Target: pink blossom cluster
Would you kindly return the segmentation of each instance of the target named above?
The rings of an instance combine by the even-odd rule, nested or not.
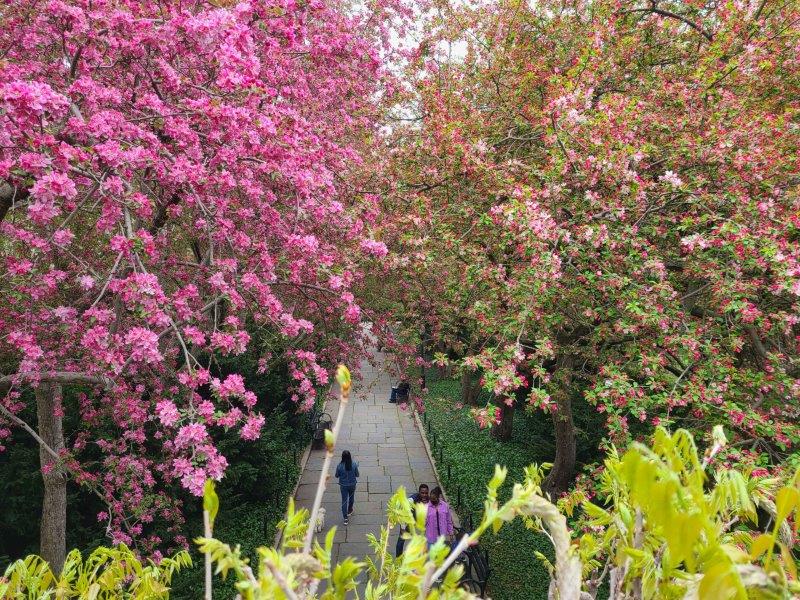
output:
[[[252,331],[266,331],[271,347],[257,352],[288,352],[294,397],[302,409],[308,408],[336,363],[361,353],[361,309],[353,295],[364,264],[386,256],[386,246],[367,237],[369,215],[363,215],[348,183],[374,146],[379,98],[391,98],[393,78],[378,59],[392,53],[388,24],[408,16],[391,2],[380,5],[375,16],[351,14],[329,0],[300,3],[244,2],[216,6],[193,0],[159,5],[129,1],[89,4],[70,0],[41,4],[23,0],[5,9],[0,68],[0,190],[10,189],[14,200],[0,210],[0,265],[1,289],[0,349],[20,374],[2,405],[16,415],[23,411],[17,389],[38,382],[38,374],[95,381],[80,402],[82,426],[74,441],[74,471],[101,488],[109,507],[106,515],[114,541],[139,542],[154,549],[164,542],[148,533],[155,518],[180,525],[180,506],[164,492],[174,480],[197,494],[205,477],[222,478],[227,462],[213,446],[212,429],[238,427],[243,441],[259,438],[266,419],[256,411],[257,398],[236,372],[215,380],[205,366],[207,358],[253,352]],[[87,448],[101,448],[102,473],[81,471]],[[0,439],[6,439],[9,422],[0,421]]]

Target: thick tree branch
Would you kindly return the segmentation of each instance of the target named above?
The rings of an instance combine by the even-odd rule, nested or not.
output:
[[[152,223],[149,229],[150,235],[155,235],[166,223],[168,216],[168,211],[170,207],[179,203],[180,199],[179,194],[175,193],[164,203],[159,205]]]
[[[755,351],[762,360],[766,362],[768,359],[768,353],[754,325],[744,325],[743,328],[748,335]]]
[[[113,381],[107,377],[78,372],[60,371],[54,371],[32,372],[29,371],[16,373],[4,376],[0,380],[0,391],[2,391],[2,386],[10,386],[15,380],[19,379],[28,381],[32,380],[52,382],[63,384],[91,384],[102,385],[107,388],[113,387]]]
[[[640,12],[656,14],[664,17],[678,20],[684,23],[699,33],[709,41],[713,42],[713,36],[699,25],[682,15],[665,10],[657,8],[654,2],[650,7],[645,8],[633,9],[625,12],[630,13],[635,13]]]
[[[3,221],[7,213],[16,201],[20,201],[26,199],[29,195],[28,190],[21,189],[4,181],[0,180],[0,223]]]

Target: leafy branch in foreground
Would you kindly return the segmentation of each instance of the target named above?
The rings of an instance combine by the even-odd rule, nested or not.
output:
[[[589,598],[595,598],[601,582],[608,575],[611,600],[650,598],[709,598],[764,599],[791,598],[800,593],[795,560],[791,553],[796,534],[800,494],[797,475],[783,487],[776,478],[755,477],[752,473],[723,467],[712,469],[708,466],[727,443],[721,428],[715,428],[712,445],[702,459],[691,435],[683,429],[671,434],[663,429],[657,429],[650,447],[635,442],[622,457],[614,450],[605,461],[600,493],[605,500],[605,508],[584,498],[567,498],[561,506],[569,515],[578,500],[583,509],[582,521],[586,531],[577,541],[586,579],[583,588]],[[760,525],[759,510],[767,516],[768,524]]]
[[[49,564],[40,557],[32,555],[12,563],[0,580],[0,598],[74,598],[106,599],[127,598],[138,600],[168,598],[172,576],[177,572],[193,564],[187,551],[180,552],[170,558],[164,558],[157,564],[149,560],[143,564],[130,548],[124,545],[113,548],[100,547],[92,552],[85,561],[77,548],[67,555],[62,571],[58,577],[53,573]]]
[[[555,561],[539,556],[551,572],[550,600],[592,600],[607,577],[612,600],[687,599],[788,600],[800,593],[793,550],[800,507],[800,475],[785,483],[725,467],[713,468],[713,460],[726,443],[720,428],[714,431],[713,444],[702,458],[689,432],[658,430],[650,447],[635,442],[622,456],[612,449],[602,476],[600,504],[574,493],[554,504],[541,493],[544,468],[528,466],[523,482],[515,483],[508,502],[498,502],[498,491],[506,479],[506,469],[498,465],[487,489],[483,517],[474,531],[463,535],[452,551],[442,538],[429,548],[423,535],[427,507],[412,504],[402,487],[390,498],[385,522],[379,537],[369,536],[375,555],[332,562],[335,527],[323,539],[307,544],[310,519],[307,509],[297,510],[290,500],[279,548],[258,548],[258,565],[251,565],[238,549],[210,536],[195,540],[218,576],[234,576],[239,597],[245,600],[294,600],[359,598],[358,585],[365,584],[364,597],[373,600],[469,600],[476,597],[459,586],[464,570],[459,558],[490,528],[496,532],[506,523],[521,517],[528,527],[545,533],[555,548]],[[167,598],[171,573],[190,562],[184,552],[157,565],[142,566],[124,545],[119,550],[99,549],[82,565],[78,551],[72,551],[59,581],[42,560],[34,556],[12,564],[0,584],[0,597],[40,597],[57,590],[66,596],[87,595],[102,597]],[[404,553],[395,560],[388,551],[390,532],[399,525],[409,532]],[[219,504],[211,485],[207,485],[205,504],[210,524]],[[571,532],[567,520],[580,507],[577,524]],[[759,512],[770,516],[766,524],[759,523]],[[328,440],[332,451],[336,434]]]

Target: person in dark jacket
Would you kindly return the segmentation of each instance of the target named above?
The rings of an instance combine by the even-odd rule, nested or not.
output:
[[[343,451],[341,461],[336,469],[335,475],[339,483],[342,501],[342,512],[345,526],[349,524],[349,516],[353,513],[354,507],[354,496],[356,488],[357,480],[359,476],[358,463],[353,461],[350,451]]]
[[[427,504],[429,500],[429,487],[425,484],[421,484],[418,489],[418,493],[414,494],[409,498],[412,503],[412,516],[416,516],[416,504],[418,503]],[[401,528],[396,547],[396,557],[399,557],[404,551],[405,540],[403,536],[408,530],[407,528]]]
[[[390,403],[403,403],[408,402],[409,398],[410,388],[410,384],[403,378],[397,386],[393,386],[391,392],[390,399]]]

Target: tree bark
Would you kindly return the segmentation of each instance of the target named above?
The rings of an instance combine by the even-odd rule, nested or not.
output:
[[[555,456],[552,469],[543,483],[543,491],[555,499],[569,488],[574,474],[576,458],[576,438],[571,403],[572,370],[574,365],[574,356],[570,353],[561,356],[558,361],[554,380],[555,391],[553,395],[557,410],[552,413],[555,436]]]
[[[477,399],[480,386],[478,382],[473,381],[472,373],[468,369],[464,369],[461,376],[461,398],[463,403],[469,405],[474,405]]]
[[[464,369],[461,375],[461,401],[465,404],[470,404],[470,400],[469,396],[471,388],[471,375],[468,370]]]
[[[44,486],[44,492],[40,530],[40,555],[49,563],[54,574],[58,577],[63,567],[66,553],[66,474],[63,468],[47,450],[40,445],[40,461]],[[63,423],[58,404],[61,397],[61,387],[59,383],[42,381],[36,389],[38,432],[43,441],[55,452],[60,452],[65,448],[63,429]]]
[[[0,180],[0,222],[2,222],[15,201],[24,201],[29,195],[28,190],[20,189],[4,180]]]
[[[499,406],[501,411],[500,422],[492,426],[491,434],[496,440],[505,442],[510,440],[513,432],[513,427],[514,405],[509,406],[505,402],[501,402]]]

